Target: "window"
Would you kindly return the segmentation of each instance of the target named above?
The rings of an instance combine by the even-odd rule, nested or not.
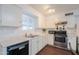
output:
[[[23,30],[34,29],[36,28],[38,23],[37,22],[37,17],[29,15],[23,14],[22,18],[23,16],[22,21],[22,28]]]

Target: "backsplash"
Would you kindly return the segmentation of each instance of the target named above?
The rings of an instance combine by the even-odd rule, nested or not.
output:
[[[13,36],[17,36],[15,37],[20,36],[25,36],[25,34],[30,35],[28,34],[38,35],[42,35],[46,33],[44,32],[43,32],[41,28],[39,29],[34,29],[26,30],[22,30],[22,28],[20,27],[2,27],[1,25],[0,30],[0,38],[10,37]]]
[[[1,26],[0,29],[0,36],[5,35],[10,33],[14,33],[14,31],[18,28],[16,27],[12,27],[6,26],[8,27],[4,26]]]

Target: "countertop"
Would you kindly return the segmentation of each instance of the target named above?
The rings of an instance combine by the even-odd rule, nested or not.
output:
[[[17,36],[18,37],[14,36],[16,37],[7,37],[7,38],[0,41],[0,45],[1,43],[2,47],[5,47],[15,44],[29,40],[30,39],[25,38],[27,37]]]
[[[41,35],[34,35],[25,37],[24,33],[23,35],[14,36],[8,37],[2,40],[0,40],[0,44],[2,47],[6,47],[16,44],[27,41],[40,36]]]
[[[43,34],[39,32],[41,34],[35,33],[37,32],[31,33],[34,35],[30,37],[30,36],[25,37],[25,34],[28,32],[24,31],[19,31],[12,34],[9,34],[1,36],[0,37],[0,44],[2,47],[6,47],[12,45],[22,42],[29,40],[35,38],[33,37],[43,36]]]
[[[32,39],[34,37],[25,37],[26,32],[18,32],[20,33],[9,34],[5,35],[1,35],[0,38],[0,44],[2,47],[6,47],[12,45],[22,42]]]

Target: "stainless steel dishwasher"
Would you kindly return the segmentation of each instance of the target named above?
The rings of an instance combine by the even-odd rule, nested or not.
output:
[[[29,41],[24,41],[26,42],[23,42],[9,46],[7,48],[7,55],[28,55],[29,53]]]

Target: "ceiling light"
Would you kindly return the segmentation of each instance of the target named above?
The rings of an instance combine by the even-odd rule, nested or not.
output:
[[[50,8],[49,4],[48,6],[47,4],[45,7],[44,5],[44,10],[46,10]]]
[[[48,13],[54,13],[55,11],[55,9],[48,9]]]

